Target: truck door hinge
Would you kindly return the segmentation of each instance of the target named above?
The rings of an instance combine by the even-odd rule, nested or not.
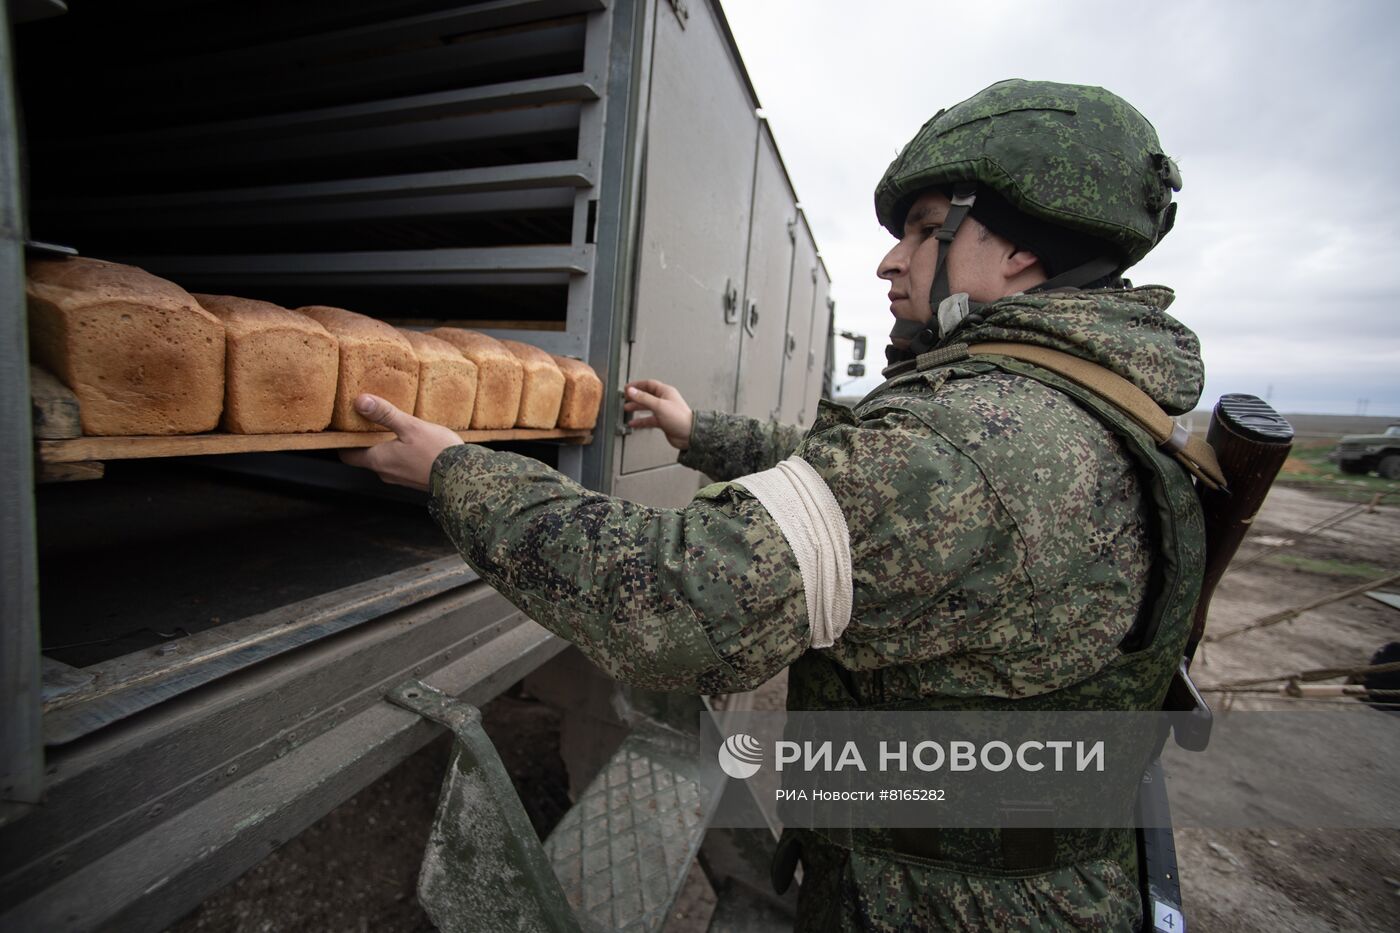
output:
[[[626,398],[625,391],[619,391],[620,401],[618,412],[619,416],[615,429],[616,436],[621,437],[626,437],[632,434],[634,430],[627,421],[627,414],[625,411]]]
[[[690,14],[687,4],[684,0],[670,0],[670,5],[680,24],[683,30],[685,28]]]

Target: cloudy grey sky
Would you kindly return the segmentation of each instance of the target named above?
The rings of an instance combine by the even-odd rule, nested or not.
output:
[[[1225,392],[1267,393],[1279,411],[1355,413],[1362,398],[1370,415],[1400,415],[1400,94],[1400,2],[1142,2],[1097,0],[944,2],[940,0],[724,0],[723,7],[831,275],[839,327],[869,334],[877,363],[890,326],[886,285],[874,277],[875,266],[892,241],[873,219],[872,187],[897,151],[932,113],[1008,76],[1101,85],[1127,98],[1151,120],[1185,180],[1176,229],[1128,275],[1137,283],[1170,284],[1179,294],[1171,312],[1200,335],[1208,370],[1203,406]],[[867,377],[843,391],[861,392],[879,381]]]

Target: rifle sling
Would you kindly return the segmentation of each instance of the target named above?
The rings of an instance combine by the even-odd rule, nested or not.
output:
[[[969,354],[1001,355],[1033,364],[1062,376],[1106,399],[1126,414],[1151,435],[1159,446],[1173,455],[1194,476],[1209,489],[1223,489],[1227,485],[1213,448],[1203,439],[1193,435],[1180,425],[1144,392],[1127,380],[1103,367],[1064,352],[1034,345],[1004,342],[991,342],[967,346]]]

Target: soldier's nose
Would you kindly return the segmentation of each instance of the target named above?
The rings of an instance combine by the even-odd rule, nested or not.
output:
[[[877,277],[887,279],[904,274],[907,269],[907,263],[898,245],[884,256],[877,267]]]

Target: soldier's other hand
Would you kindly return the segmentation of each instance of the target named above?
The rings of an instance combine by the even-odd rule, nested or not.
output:
[[[628,422],[631,428],[661,428],[671,446],[680,450],[688,450],[693,422],[693,412],[676,388],[656,380],[645,379],[629,382],[625,388],[624,412],[646,412]]]
[[[355,409],[360,415],[393,431],[397,439],[367,448],[341,450],[340,457],[344,463],[373,470],[385,482],[422,490],[428,490],[432,466],[436,458],[444,449],[463,443],[459,435],[448,428],[419,419],[400,410],[382,398],[369,394],[362,394],[355,399]]]

